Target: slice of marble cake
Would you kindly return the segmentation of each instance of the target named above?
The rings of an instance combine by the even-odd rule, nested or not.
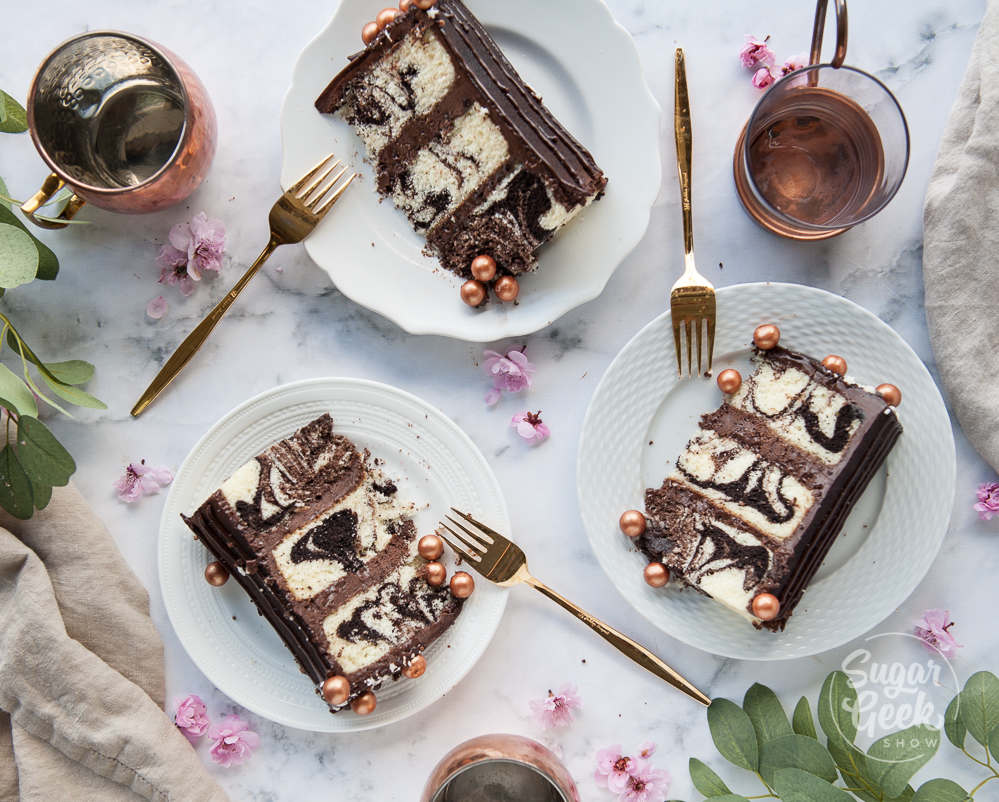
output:
[[[323,415],[238,468],[185,522],[245,590],[319,689],[329,677],[346,677],[350,690],[345,700],[330,707],[339,709],[391,678],[397,678],[424,649],[453,623],[462,605],[446,588],[433,588],[424,579],[410,503],[401,502],[396,484],[347,438],[334,432],[331,416]]]
[[[809,357],[779,347],[755,353],[756,369],[718,409],[701,417],[699,432],[691,439],[661,487],[646,490],[647,529],[637,543],[647,556],[666,565],[675,576],[758,624],[774,630],[783,629],[840,530],[848,514],[902,432],[895,411],[877,393],[847,381]],[[772,594],[778,603],[762,619],[753,601],[761,594]]]
[[[378,191],[406,213],[416,231],[426,236],[429,248],[446,268],[468,279],[472,260],[481,254],[494,258],[498,276],[519,274],[537,266],[536,250],[581,210],[602,194],[607,180],[587,150],[556,120],[533,91],[525,84],[488,33],[460,0],[440,0],[427,11],[413,5],[389,24],[335,77],[315,102],[319,112],[340,114],[356,130],[376,168]]]

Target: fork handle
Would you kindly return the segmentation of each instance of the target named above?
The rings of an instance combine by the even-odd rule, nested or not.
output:
[[[689,98],[686,78],[684,50],[678,47],[675,52],[675,99],[674,122],[677,162],[680,190],[684,240],[684,253],[688,255],[693,253],[693,237],[691,199],[692,131]]]
[[[272,236],[265,248],[233,287],[187,337],[182,342],[157,374],[131,411],[133,417],[140,415],[162,392],[191,360],[215,327],[242,291],[277,247],[282,243]]]
[[[704,705],[710,705],[710,699],[657,656],[633,640],[582,609],[529,574],[524,581],[544,595],[558,604],[588,626],[627,657],[684,693]]]

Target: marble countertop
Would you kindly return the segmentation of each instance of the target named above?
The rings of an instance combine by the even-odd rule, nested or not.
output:
[[[265,214],[277,191],[280,159],[278,111],[298,53],[331,16],[335,2],[245,0],[239,4],[177,0],[154,4],[104,0],[58,2],[16,4],[4,10],[5,47],[0,86],[23,97],[34,67],[55,42],[90,28],[118,28],[149,36],[180,53],[202,77],[217,106],[221,144],[213,170],[186,207],[128,220],[88,208],[82,215],[95,223],[45,237],[62,257],[62,273],[54,284],[38,282],[9,294],[3,302],[37,352],[94,361],[98,373],[90,388],[110,409],[73,421],[51,416],[50,424],[79,462],[75,480],[104,520],[150,595],[152,614],[165,642],[169,696],[199,693],[214,712],[235,709],[190,662],[167,621],[157,582],[156,541],[162,495],[128,507],[115,498],[110,485],[126,462],[140,458],[176,467],[214,420],[248,397],[287,381],[326,375],[359,376],[397,385],[437,405],[469,433],[494,468],[506,495],[517,539],[531,555],[533,570],[569,597],[643,641],[713,696],[740,697],[753,681],[769,683],[790,706],[803,694],[815,698],[822,680],[857,644],[794,662],[760,663],[718,659],[675,642],[638,618],[610,586],[592,557],[577,514],[575,476],[576,441],[589,397],[612,357],[643,324],[660,313],[680,259],[681,242],[671,125],[663,118],[663,187],[643,241],[618,269],[602,296],[524,341],[539,372],[530,407],[543,409],[552,439],[533,451],[522,446],[505,424],[517,401],[486,409],[479,347],[441,338],[413,337],[341,296],[299,247],[279,250],[174,389],[137,422],[127,413],[148,378],[263,244]],[[672,47],[686,48],[695,133],[694,190],[699,261],[717,286],[764,279],[807,283],[839,293],[870,309],[898,331],[933,371],[922,301],[921,261],[922,201],[939,140],[984,8],[984,0],[891,0],[851,4],[849,62],[874,72],[896,92],[912,127],[912,157],[898,197],[875,220],[825,244],[798,244],[777,239],[757,228],[738,207],[731,178],[732,143],[758,96],[734,57],[746,33],[769,34],[780,58],[807,50],[812,8],[799,0],[757,3],[608,0],[617,19],[633,34],[652,91],[666,109],[672,102]],[[693,799],[686,767],[688,754],[719,765],[701,709],[626,661],[553,605],[526,590],[513,592],[499,633],[473,673],[433,708],[390,728],[343,738],[291,730],[249,716],[263,741],[257,756],[242,768],[210,768],[234,799],[412,800],[442,753],[463,739],[493,730],[545,738],[559,749],[586,799],[611,799],[591,780],[595,750],[619,742],[632,749],[648,738],[660,744],[655,760],[675,777],[670,797]],[[994,584],[982,580],[999,574],[998,525],[979,522],[971,508],[976,484],[994,477],[957,428],[958,481],[950,532],[932,569],[915,594],[875,631],[907,631],[926,607],[947,607],[958,624],[953,632],[964,646],[954,664],[962,681],[979,668],[999,668]],[[159,292],[154,257],[170,226],[202,209],[226,222],[230,242],[223,277],[186,300],[169,291],[169,314],[157,323],[145,318],[145,303]],[[528,716],[527,700],[567,681],[577,683],[585,708],[572,728],[546,736]],[[0,171],[14,194],[28,195],[45,172],[26,137],[3,139]],[[919,779],[942,775],[974,785],[972,765],[946,744]],[[736,790],[760,793],[741,777]]]

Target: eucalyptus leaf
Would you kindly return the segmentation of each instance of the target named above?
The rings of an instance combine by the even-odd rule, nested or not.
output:
[[[38,411],[34,395],[22,379],[11,371],[6,365],[0,363],[0,402],[6,408],[15,410],[18,414],[37,417]]]
[[[967,793],[961,786],[949,779],[932,779],[920,786],[913,798],[913,802],[965,802],[969,797]]]
[[[796,706],[792,718],[792,728],[795,733],[809,737],[817,740],[817,733],[807,697],[802,696]]]
[[[11,327],[8,331],[8,344],[17,354],[22,354],[22,358],[30,361],[35,364],[47,384],[55,390],[54,385],[61,385],[64,390],[71,391],[76,389],[62,382],[52,373],[47,364],[42,361]],[[103,403],[85,393],[95,404],[81,404],[81,406],[95,406],[95,408],[106,408]],[[46,401],[67,414],[64,410],[44,396],[42,396]],[[29,381],[29,384],[37,394],[41,395],[35,384]],[[65,398],[72,403],[77,403],[70,398]]]
[[[797,768],[831,782],[835,781],[838,775],[833,759],[828,751],[815,740],[806,736],[795,734],[789,734],[765,743],[760,752],[759,770],[766,782],[772,786],[777,770],[785,768]]]
[[[890,797],[896,797],[902,794],[911,778],[936,752],[940,742],[940,732],[934,728],[924,725],[918,725],[883,737],[874,742],[868,750],[868,777]]]
[[[33,280],[37,275],[39,263],[39,253],[31,238],[25,231],[7,223],[0,223],[0,287],[8,289],[23,285]]]
[[[946,710],[944,721],[944,730],[948,739],[953,745],[959,749],[963,749],[966,737],[967,730],[961,715],[961,695],[957,694],[951,701]]]
[[[24,520],[30,518],[34,510],[31,484],[28,477],[10,445],[6,445],[0,452],[0,506],[16,518]]]
[[[987,671],[982,671],[970,676],[960,696],[961,718],[971,736],[982,746],[987,745],[989,735],[994,728],[999,725],[999,678]]]
[[[9,191],[2,177],[0,177],[0,201],[0,207],[9,209],[13,208],[11,202],[6,199],[10,197]]]
[[[996,726],[991,732],[988,739],[988,748],[993,758],[999,758],[999,726]]]
[[[837,737],[852,744],[857,734],[857,704],[858,698],[856,690],[847,674],[842,671],[834,671],[826,678],[820,693],[817,710],[820,725],[824,733],[830,738]]]
[[[9,133],[20,133],[27,130],[26,111],[17,101],[4,91],[0,90],[0,132]]]
[[[705,802],[750,802],[747,798],[743,796],[735,794],[724,794],[722,795],[708,798]]]
[[[67,385],[81,385],[90,381],[93,377],[95,369],[91,363],[81,360],[70,360],[62,362],[46,363],[46,369],[60,382]]]
[[[77,387],[71,386],[58,381],[54,381],[49,378],[51,374],[47,370],[42,372],[42,377],[53,392],[64,400],[77,406],[98,409],[107,409],[106,405],[101,401],[89,393]]]
[[[59,264],[58,259],[52,250],[34,235],[27,227],[11,210],[6,204],[0,204],[0,223],[12,225],[19,228],[30,236],[38,252],[38,266],[36,278],[44,280],[54,280],[59,272]]]
[[[55,401],[46,395],[32,378],[29,371],[25,368],[24,375],[24,379],[35,394],[47,404],[56,409],[64,415],[72,419],[75,416]]]
[[[844,774],[854,777],[867,777],[867,756],[855,745],[847,742],[838,733],[828,737],[826,747],[836,764]]]
[[[797,768],[779,769],[775,774],[773,786],[783,802],[854,802],[853,798],[846,792],[823,779]]]
[[[743,707],[750,719],[756,732],[759,746],[761,750],[765,742],[793,733],[791,724],[778,698],[772,689],[759,683],[755,683],[747,691],[744,698]]]
[[[759,764],[759,753],[756,732],[750,719],[743,709],[728,699],[720,698],[712,701],[707,712],[709,728],[716,747],[724,758],[735,765],[751,771],[757,771]]]
[[[697,791],[707,797],[727,794],[731,794],[730,789],[712,769],[700,760],[692,757],[689,761],[689,771],[692,783]]]
[[[39,510],[44,509],[48,504],[51,498],[52,492],[52,486],[45,484],[38,484],[31,482],[33,501],[34,507]]]
[[[33,483],[55,486],[65,486],[77,468],[72,457],[43,423],[35,418],[23,416],[18,420],[17,457]]]

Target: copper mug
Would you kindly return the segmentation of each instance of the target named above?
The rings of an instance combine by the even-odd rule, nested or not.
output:
[[[507,734],[492,734],[474,738],[459,745],[446,754],[434,769],[423,791],[420,802],[580,802],[579,792],[567,770],[553,753],[542,744],[522,736]]]
[[[62,43],[43,61],[32,81],[27,104],[27,121],[35,148],[52,171],[38,192],[21,207],[26,216],[42,228],[63,228],[86,202],[116,213],[141,213],[157,211],[186,199],[202,181],[215,154],[217,131],[215,115],[205,88],[189,66],[164,47],[132,34],[110,31],[87,32]],[[56,221],[39,219],[35,213],[65,186],[73,192]]]

